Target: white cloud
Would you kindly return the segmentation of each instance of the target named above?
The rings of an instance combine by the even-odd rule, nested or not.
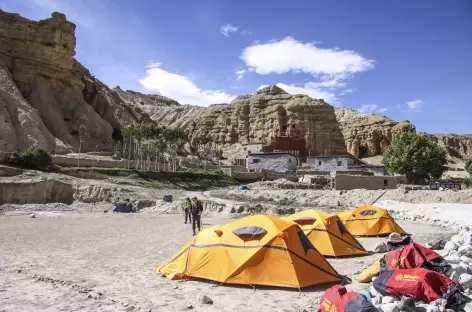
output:
[[[192,104],[202,106],[207,106],[211,104],[229,103],[236,97],[219,90],[203,90],[197,87],[195,83],[185,76],[169,72],[162,69],[160,63],[149,63],[146,69],[146,75],[140,81],[141,85],[146,89],[150,91],[156,91],[163,95],[176,100],[181,103],[186,104]]]
[[[241,80],[246,72],[246,71],[247,70],[243,69],[241,70],[240,70],[236,72],[237,78],[237,80]]]
[[[419,112],[424,104],[424,102],[423,101],[418,99],[419,100],[415,100],[407,102],[407,107],[408,105],[409,110]]]
[[[368,113],[383,113],[387,111],[389,109],[380,107],[376,104],[364,104],[366,105],[362,105],[358,110],[359,112]]]
[[[351,50],[327,49],[317,47],[314,43],[305,43],[297,41],[289,36],[281,40],[268,42],[263,44],[257,43],[245,48],[242,53],[241,58],[249,68],[253,68],[259,74],[282,74],[290,72],[301,72],[310,74],[314,76],[336,77],[339,80],[357,72],[361,72],[373,68],[374,61],[366,59],[356,52]]]
[[[336,94],[317,88],[312,86],[312,82],[309,82],[302,85],[279,83],[275,84],[287,92],[291,94],[304,94],[309,96],[315,99],[322,99],[325,101],[334,105],[337,104]],[[258,88],[261,89],[269,85],[262,85]]]
[[[239,28],[230,24],[225,24],[227,25],[222,25],[220,28],[220,33],[227,37],[228,37],[233,33],[237,32]]]

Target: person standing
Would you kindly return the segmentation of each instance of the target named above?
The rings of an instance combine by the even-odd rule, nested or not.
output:
[[[195,197],[192,200],[191,213],[192,211],[192,223],[193,235],[196,235],[196,229],[197,227],[199,232],[201,229],[201,217],[203,210],[203,206],[202,202]]]
[[[187,218],[190,224],[192,222],[191,213],[192,202],[191,202],[190,198],[187,197],[185,202],[184,205],[185,222],[183,223],[187,224]]]

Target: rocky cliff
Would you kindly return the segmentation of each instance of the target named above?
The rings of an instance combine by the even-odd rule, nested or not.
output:
[[[304,95],[291,95],[276,86],[264,88],[251,95],[238,96],[232,103],[200,107],[184,105],[160,95],[148,95],[128,90],[110,89],[90,74],[88,70],[75,60],[75,25],[67,21],[65,15],[55,12],[50,18],[36,22],[0,10],[0,152],[23,150],[31,146],[40,146],[54,153],[65,153],[79,150],[79,126],[84,125],[87,130],[82,144],[84,152],[99,149],[103,151],[112,150],[112,140],[121,138],[121,129],[128,124],[143,122],[156,122],[161,125],[181,128],[186,131],[191,141],[199,144],[214,143],[220,146],[228,157],[236,157],[240,144],[251,142],[269,142],[276,128],[282,125],[295,124],[306,140],[310,154],[343,154],[348,152],[360,157],[379,155],[384,153],[395,134],[404,131],[415,131],[415,126],[408,121],[396,122],[384,116],[362,113],[346,108],[335,108],[321,100],[316,100]],[[451,159],[463,159],[472,157],[472,139],[464,136],[450,135],[436,135],[438,142],[445,146]]]
[[[388,147],[394,135],[406,131],[416,131],[416,127],[408,121],[396,122],[383,115],[362,113],[349,108],[336,107],[336,116],[342,130],[348,152],[359,157],[364,157],[382,155]],[[446,150],[449,161],[461,161],[472,158],[472,137],[467,135],[445,134],[430,134],[441,146],[443,146]]]
[[[122,125],[140,120],[143,116],[129,108],[114,92],[92,76],[83,66],[74,59],[76,42],[75,37],[75,25],[67,21],[63,14],[55,12],[52,17],[38,22],[28,20],[16,14],[6,13],[0,9],[0,118],[2,122],[0,126],[0,151],[7,152],[26,149],[31,146],[41,146],[50,152],[63,153],[79,149],[79,126],[84,125],[87,131],[83,139],[83,150],[88,151],[98,149],[111,151],[113,138],[120,137],[120,129]]]
[[[152,119],[169,126],[178,127],[187,132],[191,140],[202,144],[215,143],[222,146],[228,156],[234,156],[235,146],[250,142],[262,142],[269,143],[275,129],[283,125],[290,125],[295,124],[307,142],[307,148],[312,155],[325,153],[334,154],[346,154],[346,149],[343,137],[336,118],[334,108],[322,100],[313,99],[305,95],[291,95],[276,86],[272,86],[261,89],[252,95],[240,95],[229,104],[218,104],[205,108],[179,104],[163,97],[150,96],[128,91],[116,90],[121,98],[130,105],[141,107]]]
[[[416,131],[415,126],[408,121],[398,122],[392,120],[382,115],[362,113],[349,108],[337,107],[335,111],[337,120],[340,124],[346,144],[348,152],[358,157],[365,157],[381,155],[386,151],[394,135],[402,132],[411,131]]]

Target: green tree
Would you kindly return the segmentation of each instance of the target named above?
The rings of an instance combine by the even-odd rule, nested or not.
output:
[[[408,182],[416,184],[440,178],[446,169],[445,166],[447,162],[446,157],[446,151],[435,142],[430,136],[409,132],[397,136],[393,139],[391,144],[384,156],[383,163],[388,171],[392,173],[405,174]]]
[[[467,160],[465,165],[465,169],[471,176],[472,174],[472,159],[468,160]]]

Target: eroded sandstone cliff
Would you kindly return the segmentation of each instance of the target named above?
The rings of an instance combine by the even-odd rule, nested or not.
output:
[[[365,157],[381,155],[386,151],[394,135],[402,132],[411,131],[416,131],[416,127],[408,121],[398,122],[392,120],[382,115],[362,113],[349,108],[340,107],[335,108],[337,120],[340,124],[343,134],[348,152],[358,157]]]
[[[142,116],[135,113],[122,102],[115,92],[109,89],[95,78],[80,64],[74,59],[76,42],[75,35],[75,25],[67,21],[63,14],[55,12],[52,17],[38,22],[28,20],[18,15],[0,11],[0,117],[2,121],[0,128],[0,150],[6,152],[25,149],[31,146],[40,146],[51,152],[62,153],[79,149],[79,126],[84,125],[87,130],[82,145],[85,151],[96,150],[111,150],[113,136],[120,136],[120,129],[123,124],[135,122]]]
[[[348,152],[360,157],[380,155],[384,153],[396,133],[415,130],[415,126],[407,121],[397,122],[380,115],[366,114],[345,108],[335,108],[321,100],[316,100],[304,95],[291,95],[275,86],[264,88],[252,95],[240,95],[232,103],[200,107],[181,104],[164,96],[143,94],[129,90],[111,89],[90,74],[88,70],[75,60],[75,25],[67,21],[65,15],[55,12],[50,18],[37,22],[0,10],[0,152],[23,150],[36,144],[56,154],[79,150],[79,125],[84,125],[87,129],[83,144],[83,150],[111,150],[113,139],[121,138],[121,129],[130,124],[140,122],[156,122],[163,126],[178,127],[187,132],[191,141],[198,144],[214,143],[219,145],[230,158],[237,156],[241,144],[249,142],[269,142],[276,128],[282,125],[295,124],[306,140],[310,154],[343,154]],[[437,141],[447,149],[450,159],[464,159],[472,157],[472,138],[463,136],[451,135],[436,135]]]
[[[346,150],[343,137],[332,106],[321,100],[316,100],[304,95],[291,95],[276,86],[272,86],[261,89],[252,95],[243,95],[236,98],[229,104],[212,105],[206,108],[180,104],[164,97],[156,97],[128,91],[116,90],[122,99],[128,104],[141,107],[152,119],[169,126],[178,127],[187,132],[191,140],[202,144],[215,143],[221,146],[226,151],[227,156],[234,156],[235,145],[251,142],[262,142],[269,143],[275,129],[283,125],[290,125],[295,124],[306,141],[307,148],[312,155],[325,153],[332,154],[345,154]]]

